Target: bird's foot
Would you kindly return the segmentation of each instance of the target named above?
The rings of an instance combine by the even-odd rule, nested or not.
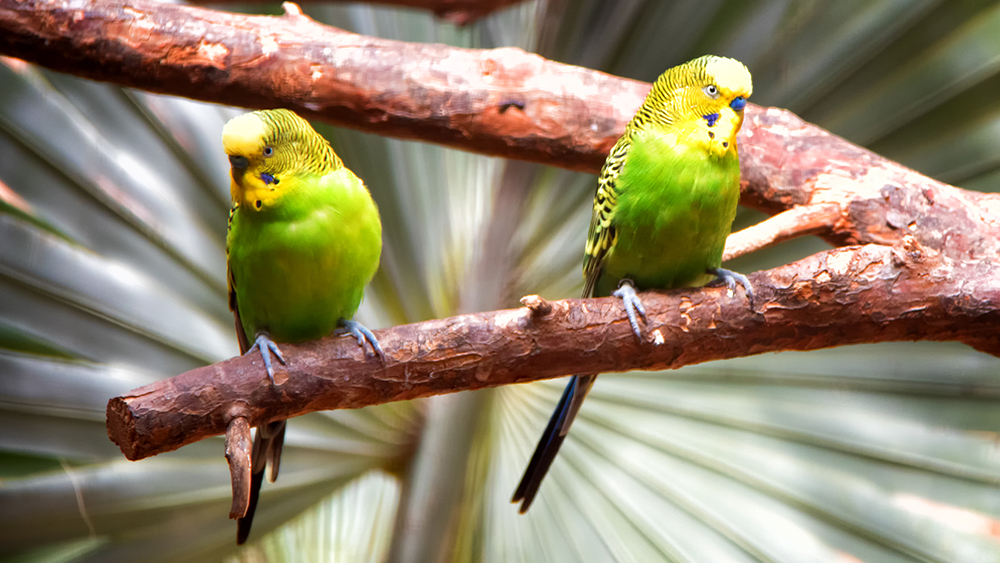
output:
[[[342,330],[352,335],[357,339],[358,345],[362,347],[366,354],[365,345],[366,340],[370,344],[375,354],[379,356],[384,361],[385,355],[378,341],[372,332],[360,323],[356,321],[345,319],[341,319],[339,322]]]
[[[273,386],[275,384],[274,375],[274,371],[270,357],[271,352],[275,355],[281,364],[284,365],[285,361],[278,346],[270,339],[268,333],[264,331],[257,333],[255,341],[253,345],[248,351],[248,353],[258,349],[263,359],[267,374]]]
[[[723,281],[726,285],[731,293],[735,294],[736,284],[742,285],[746,293],[752,311],[754,304],[754,293],[751,282],[745,275],[729,270],[721,268],[709,268],[707,273],[717,276],[717,279]]]
[[[642,317],[644,322],[648,322],[645,309],[637,295],[631,281],[626,279],[620,282],[619,287],[612,295],[621,298],[631,327],[635,335],[641,340],[642,338],[638,322],[637,315]]]

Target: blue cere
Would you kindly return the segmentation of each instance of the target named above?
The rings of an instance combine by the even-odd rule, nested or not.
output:
[[[702,116],[707,122],[709,127],[713,127],[721,115],[717,113]]]
[[[737,96],[730,104],[731,108],[736,111],[740,111],[744,109],[747,103],[745,97],[741,96]]]

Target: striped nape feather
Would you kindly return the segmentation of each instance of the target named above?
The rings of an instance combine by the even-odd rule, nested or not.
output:
[[[274,158],[280,159],[295,158],[297,163],[275,162],[272,166],[279,169],[291,169],[293,164],[320,175],[339,169],[344,165],[326,139],[317,133],[307,121],[288,109],[275,109],[252,112],[267,125],[264,140],[265,145],[274,146],[297,146],[295,151],[278,151]]]
[[[631,137],[635,132],[648,124],[669,125],[685,117],[684,113],[693,113],[702,116],[714,112],[708,109],[703,98],[695,95],[700,94],[700,89],[708,85],[714,85],[718,87],[725,102],[721,105],[727,105],[732,100],[724,99],[738,96],[749,97],[752,92],[752,80],[749,71],[744,64],[734,59],[710,55],[706,55],[666,70],[656,81],[644,102],[626,128],[625,135]]]

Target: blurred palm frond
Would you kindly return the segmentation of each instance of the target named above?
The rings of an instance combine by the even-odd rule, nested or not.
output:
[[[233,355],[237,350],[225,301],[224,238],[228,206],[227,163],[218,142],[221,127],[237,110],[101,85],[3,58],[0,74],[0,425],[0,554],[15,561],[263,561],[419,559],[422,554],[457,561],[896,561],[1000,562],[999,360],[952,343],[898,343],[752,357],[659,373],[606,374],[600,378],[532,510],[522,517],[507,501],[565,382],[544,382],[434,401],[311,414],[291,421],[280,480],[265,486],[252,545],[237,552],[228,513],[231,488],[219,438],[136,463],[126,462],[105,434],[106,400],[131,388]],[[739,58],[754,72],[756,104],[782,106],[908,166],[971,189],[998,191],[1000,112],[993,101],[1000,81],[1000,3],[962,0],[738,1],[579,0],[514,6],[467,28],[454,28],[420,12],[355,5],[308,5],[310,16],[363,34],[468,47],[519,46],[532,49],[542,33],[548,57],[650,81],[667,67],[707,52]],[[317,125],[348,165],[365,180],[380,207],[386,234],[381,268],[358,315],[374,328],[453,314],[463,309],[511,306],[526,292],[557,299],[579,294],[580,260],[594,186],[594,177]],[[822,241],[804,238],[739,259],[731,267],[747,272],[789,262],[825,247]],[[548,8],[557,16],[555,30],[538,28],[536,12]],[[501,270],[490,268],[497,239],[507,242]],[[742,209],[737,226],[759,221],[760,214]]]

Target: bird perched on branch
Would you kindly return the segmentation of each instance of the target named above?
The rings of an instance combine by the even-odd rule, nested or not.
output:
[[[241,353],[257,351],[262,358],[270,385],[275,386],[272,353],[280,364],[285,362],[275,342],[297,342],[319,338],[338,330],[351,333],[363,348],[366,340],[380,357],[383,352],[371,331],[351,319],[361,303],[363,291],[378,269],[381,250],[381,225],[377,208],[362,181],[341,161],[327,141],[302,118],[286,109],[256,111],[233,118],[223,129],[223,146],[231,164],[231,208],[227,241],[229,305],[234,314]],[[284,419],[257,426],[251,458],[252,475],[250,498],[246,515],[238,520],[237,544],[242,544],[248,537],[266,463],[271,463],[270,482],[277,478],[285,428]]]
[[[667,70],[660,77],[610,153],[599,176],[583,264],[585,282],[583,298],[612,295],[621,298],[633,332],[642,340],[638,317],[646,314],[635,289],[667,289],[703,285],[717,277],[734,290],[737,283],[744,287],[752,307],[753,291],[746,276],[720,268],[723,250],[736,213],[740,174],[736,137],[743,121],[745,102],[752,92],[751,75],[744,65],[736,60],[707,55]],[[512,498],[522,514],[527,511],[597,375],[574,375],[563,394]]]

